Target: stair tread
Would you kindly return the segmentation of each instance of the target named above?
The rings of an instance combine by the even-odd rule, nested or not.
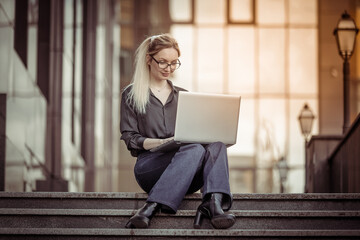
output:
[[[145,202],[148,195],[145,193],[95,193],[71,193],[49,192],[34,192],[30,193],[8,192],[0,192],[0,208],[7,208],[58,209],[115,209],[131,209],[129,210],[139,209]],[[320,211],[327,210],[360,210],[360,193],[356,194],[234,194],[234,200],[232,209],[247,210],[258,210],[262,211],[267,210],[279,211],[286,210],[316,210]],[[194,193],[186,196],[180,205],[178,210],[193,210],[197,208],[201,202],[201,193]]]
[[[150,229],[127,229],[123,228],[128,220],[144,203],[148,195],[144,193],[61,193],[57,192],[15,193],[1,192],[0,197],[0,239],[7,238],[8,235],[17,236],[13,239],[20,239],[25,235],[31,235],[35,238],[52,239],[89,239],[113,239],[123,238],[146,239],[150,237],[162,239],[176,238],[177,237],[191,239],[203,238],[210,239],[243,237],[247,239],[259,238],[263,239],[294,238],[322,239],[332,238],[351,239],[360,237],[360,194],[234,194],[234,202],[233,207],[229,212],[234,214],[238,219],[232,228],[224,230],[213,229],[209,220],[204,220],[201,229],[192,229],[194,216],[197,208],[201,202],[201,193],[196,193],[187,196],[176,214],[159,213],[153,221]]]
[[[148,195],[145,193],[123,192],[0,192],[0,198],[85,198],[89,199],[93,198],[98,199],[107,198],[136,199],[146,199]],[[313,200],[328,199],[339,200],[350,199],[360,199],[360,193],[304,193],[282,194],[243,194],[237,193],[233,195],[234,200],[254,199],[263,200],[282,200],[280,199],[289,200]],[[196,193],[185,196],[185,199],[191,199],[200,200],[202,195],[199,193]]]
[[[251,230],[253,229],[235,230],[229,229],[225,230],[213,229],[208,230],[186,229],[95,229],[59,228],[0,228],[0,235],[12,234],[21,235],[28,235],[32,234],[41,235],[76,235],[99,236],[103,235],[134,236],[199,236],[207,237],[221,236],[225,237],[230,236],[259,236],[263,237],[280,236],[285,237],[298,236],[318,236],[325,237],[329,236],[333,237],[346,236],[360,236],[360,230],[272,230],[260,229]]]
[[[0,216],[3,215],[51,215],[84,216],[132,216],[137,210],[118,209],[120,210],[106,209],[40,209],[18,208],[0,208]],[[288,210],[279,211],[267,210],[233,210],[229,211],[238,217],[306,217],[360,217],[360,210],[353,210],[317,211],[319,210],[314,211],[310,210],[306,211]],[[158,216],[175,216],[179,217],[184,216],[194,216],[197,210],[178,210],[177,214],[171,214],[159,213]]]

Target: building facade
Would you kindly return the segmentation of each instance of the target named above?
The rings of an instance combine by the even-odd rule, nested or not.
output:
[[[0,50],[1,62],[0,74],[2,78],[0,82],[2,121],[6,123],[1,127],[2,143],[1,150],[2,154],[1,161],[4,165],[4,177],[2,181],[5,191],[113,191],[117,183],[113,179],[116,175],[117,153],[119,138],[118,128],[119,108],[118,102],[119,90],[118,57],[117,30],[115,18],[116,1],[98,1],[64,0],[55,1],[39,0],[2,0],[0,4],[1,46]]]
[[[316,117],[311,134],[340,134],[342,130],[342,60],[338,53],[333,31],[342,14],[346,9],[359,25],[359,1],[355,0],[103,0],[0,0],[0,170],[0,186],[6,191],[141,191],[134,178],[133,169],[136,160],[132,158],[120,138],[119,127],[119,102],[122,89],[131,82],[135,49],[149,35],[169,32],[178,39],[182,54],[180,58],[182,65],[172,78],[174,84],[193,91],[242,95],[242,99],[237,144],[229,149],[230,179],[233,192],[275,193],[284,190],[288,192],[304,192],[305,182],[305,148],[297,117],[306,102]],[[350,62],[351,70],[351,122],[360,111],[359,55],[356,50]],[[288,166],[287,179],[283,190],[280,185],[278,162],[284,158]]]

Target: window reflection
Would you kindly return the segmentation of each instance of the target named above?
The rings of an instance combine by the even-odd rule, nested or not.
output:
[[[251,22],[254,20],[253,11],[254,5],[254,0],[230,0],[229,3],[229,18],[230,22],[235,22],[233,23],[240,22]]]
[[[256,108],[257,100],[245,97],[242,97],[241,102],[241,108],[239,116],[239,122],[237,138],[237,144],[233,146],[228,149],[228,154],[231,156],[245,156],[255,158],[256,149],[255,142],[255,136],[257,125],[256,127],[257,118],[257,114],[255,110]],[[233,164],[238,164],[237,162]]]
[[[285,30],[282,28],[259,28],[259,86],[260,93],[269,93],[274,94],[281,93],[285,93],[285,50]]]
[[[198,30],[198,36],[197,57],[198,55],[197,64],[197,69],[198,91],[207,92],[219,93],[223,92],[224,76],[224,56],[223,52],[224,46],[224,29],[220,28],[202,28]]]
[[[193,44],[194,36],[194,28],[189,25],[183,25],[177,24],[172,26],[171,31],[174,37],[178,40],[180,45],[181,53],[180,59],[182,64],[181,67],[181,71],[175,71],[174,74],[173,79],[176,85],[181,86],[190,91],[194,90],[194,79],[195,59],[194,48]]]
[[[236,26],[230,26],[228,30],[228,40],[227,49],[229,59],[227,68],[229,80],[229,85],[228,92],[234,94],[253,94],[255,90],[255,53],[256,55],[255,46],[255,28],[252,26],[246,26],[242,27]]]
[[[28,22],[30,25],[35,24],[37,24],[38,20],[38,0],[29,0],[28,3]]]
[[[191,11],[192,5],[192,0],[184,0],[180,1],[176,0],[169,0],[169,8],[171,19],[174,22],[192,22],[192,9]]]
[[[289,0],[289,20],[290,24],[313,24],[311,25],[317,24],[317,1],[315,0]]]
[[[284,25],[285,21],[285,1],[287,0],[257,0],[257,5],[256,3],[257,8],[256,10],[257,14],[256,15],[258,24],[279,24]]]
[[[182,59],[182,70],[175,74],[176,83],[194,91],[240,94],[242,98],[238,139],[238,143],[229,149],[230,161],[241,161],[238,159],[255,159],[256,166],[246,165],[250,168],[254,167],[254,174],[256,168],[269,167],[282,156],[288,159],[290,167],[294,167],[293,175],[289,170],[290,175],[297,176],[304,171],[304,160],[301,134],[299,130],[297,115],[305,101],[313,105],[317,105],[317,0],[311,0],[208,0],[194,0],[194,10],[186,2],[186,8],[189,12],[170,12],[172,18],[187,19],[191,11],[195,12],[195,20],[194,25],[183,25],[179,23],[172,26],[172,32],[177,39],[183,52]],[[265,179],[256,178],[256,185],[239,186],[237,182],[232,184],[237,191],[276,191],[276,179],[268,187],[260,188],[259,183]],[[297,181],[292,177],[290,192],[303,191],[303,181]],[[243,174],[243,170],[236,168],[230,172],[232,181]],[[181,0],[172,0],[171,4],[177,5]],[[318,108],[313,107],[315,114]],[[226,24],[227,18],[231,24]],[[319,129],[314,128],[314,134]],[[236,166],[235,162],[229,166]],[[256,9],[251,8],[256,5]]]
[[[111,160],[127,158],[124,143],[120,143],[119,158],[108,148],[111,142],[117,151],[118,137],[113,131],[118,122],[118,99],[110,97],[112,88],[118,91],[114,93],[118,98],[120,89],[129,83],[132,75],[134,50],[145,36],[170,31],[178,39],[182,53],[181,58],[182,68],[174,73],[174,83],[192,91],[238,94],[242,97],[237,145],[229,148],[231,186],[234,192],[248,192],[255,191],[276,192],[276,179],[272,179],[270,171],[273,163],[284,154],[290,166],[289,178],[290,192],[303,191],[302,180],[304,161],[303,142],[297,120],[297,116],[304,102],[308,103],[318,116],[317,63],[317,0],[190,0],[144,1],[122,0],[110,2],[119,4],[117,20],[120,28],[114,33],[108,32],[108,18],[107,1],[99,1],[99,19],[97,27],[96,37],[97,84],[96,105],[94,110],[96,115],[96,160],[99,167],[104,167],[96,177],[103,180],[97,182],[99,188],[104,189],[113,166],[119,169],[119,182],[126,182],[132,176],[133,159],[127,163],[121,162],[118,167]],[[15,1],[1,1],[3,15],[0,20],[4,27],[0,29],[1,49],[2,56],[0,70],[3,76],[12,76],[8,82],[0,82],[0,89],[8,92],[7,138],[13,144],[6,150],[14,153],[6,156],[18,158],[21,163],[33,157],[44,161],[46,102],[34,83],[36,76],[38,53],[37,45],[38,25],[38,0],[28,0],[28,49],[26,62],[12,53]],[[64,21],[62,121],[64,176],[81,186],[84,179],[80,156],[82,100],[82,27],[83,11],[82,0],[64,0]],[[110,82],[112,70],[118,64],[121,71],[114,78],[122,82]],[[111,51],[118,48],[122,58],[112,65],[112,57],[120,57]],[[112,43],[112,37],[120,41],[119,45]],[[8,174],[21,174],[18,168]],[[315,122],[313,133],[319,131]],[[34,177],[41,178],[41,174],[35,172]],[[48,18],[51,11],[43,10]],[[25,149],[16,149],[12,146],[21,146]],[[112,114],[112,120],[104,119]],[[72,166],[80,169],[76,173]],[[26,147],[31,148],[31,155]],[[267,177],[258,178],[259,174]],[[22,156],[17,156],[17,150]]]
[[[225,17],[226,9],[226,1],[224,0],[195,0],[195,23],[200,24],[224,24],[226,21],[226,15]]]
[[[290,29],[289,40],[290,47],[289,52],[289,72],[290,92],[296,94],[312,94],[316,96],[318,91],[317,86],[317,61],[318,63],[317,54],[317,29]]]
[[[288,121],[286,111],[286,99],[284,98],[277,99],[269,98],[261,98],[259,102],[259,113],[258,111],[259,120],[257,132],[258,136],[257,135],[258,144],[257,148],[258,152],[262,153],[264,158],[260,156],[258,160],[261,162],[271,160],[273,161],[278,159],[281,154],[285,153],[286,141],[286,133],[288,130]],[[269,153],[272,157],[271,159],[267,159]]]

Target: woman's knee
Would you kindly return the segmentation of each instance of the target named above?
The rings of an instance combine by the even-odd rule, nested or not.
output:
[[[226,151],[226,145],[222,142],[215,142],[213,143],[212,143],[207,146],[207,150],[210,151],[214,151],[218,152],[222,151]]]
[[[205,148],[200,144],[192,143],[194,144],[189,144],[185,145],[180,148],[180,151],[186,151],[190,152],[195,155],[198,155],[202,156],[205,152]]]

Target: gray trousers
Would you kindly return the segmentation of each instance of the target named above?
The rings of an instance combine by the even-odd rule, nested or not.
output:
[[[231,207],[232,196],[230,191],[227,152],[226,146],[220,142],[217,142],[204,146],[200,144],[191,144],[180,147],[177,151],[169,152],[146,152],[139,155],[134,170],[135,176],[138,183],[143,190],[149,194],[147,202],[155,202],[166,206],[166,209],[176,212],[185,195],[195,192],[202,188],[203,198],[209,193],[221,193],[225,194],[223,208],[227,209]]]

